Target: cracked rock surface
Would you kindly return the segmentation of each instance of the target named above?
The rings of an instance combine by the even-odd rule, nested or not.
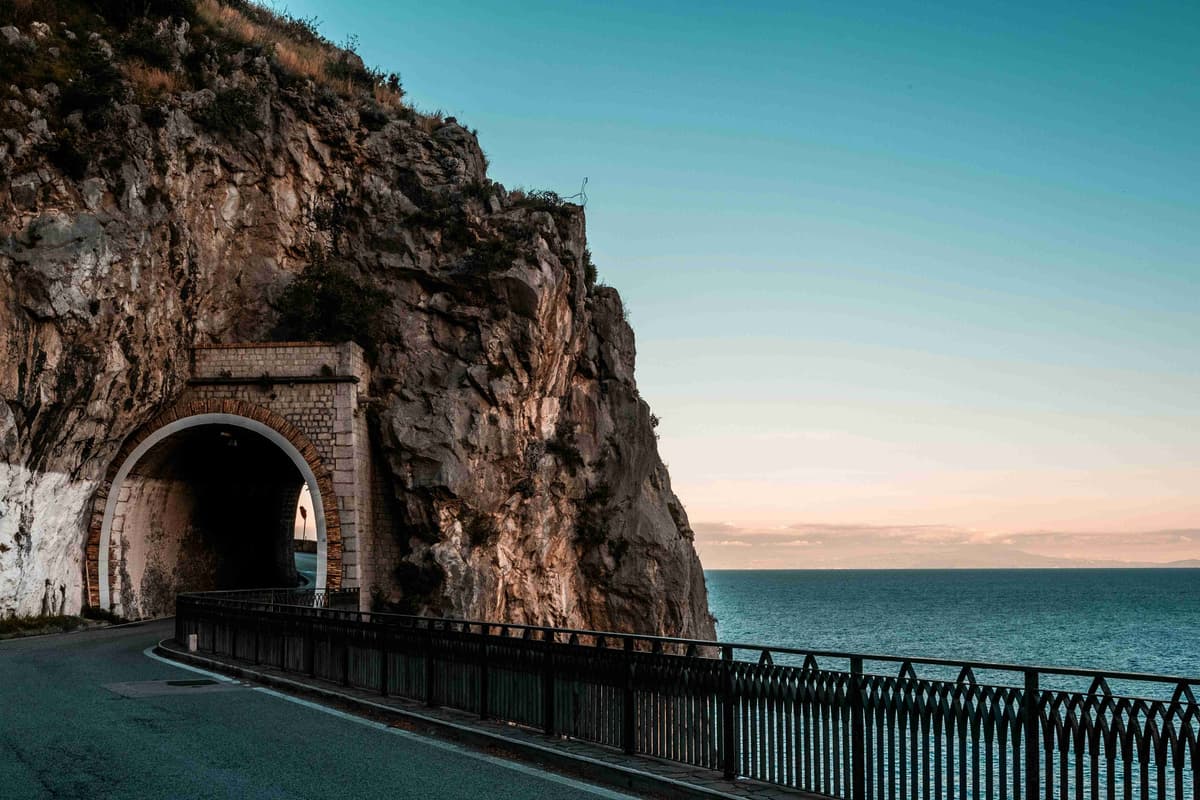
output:
[[[127,32],[104,27],[99,36],[53,24],[0,29],[0,47],[29,59],[51,47],[112,63],[122,77],[101,106],[81,112],[62,105],[67,85],[0,81],[0,613],[38,613],[50,605],[73,612],[82,604],[83,546],[91,500],[124,439],[183,392],[193,345],[271,339],[281,294],[316,254],[386,297],[372,351],[371,422],[374,449],[384,469],[394,530],[378,537],[393,567],[370,592],[394,609],[479,618],[708,638],[715,632],[689,522],[658,453],[651,415],[634,382],[635,343],[616,290],[593,284],[581,207],[509,190],[486,179],[486,159],[474,134],[463,126],[290,77],[257,48],[218,42],[199,24],[167,19],[150,30],[178,66],[174,86],[148,99],[126,70]],[[243,125],[216,128],[205,111],[237,88],[254,99]]]

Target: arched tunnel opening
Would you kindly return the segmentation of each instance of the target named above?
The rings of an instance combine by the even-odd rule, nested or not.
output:
[[[317,561],[319,544],[317,534],[317,521],[314,515],[311,491],[305,484],[301,489],[295,510],[294,531],[294,561],[298,576],[300,588],[315,588],[318,565]]]
[[[114,549],[116,573],[110,576],[112,607],[126,617],[141,618],[173,614],[176,593],[188,591],[298,586],[307,582],[296,573],[295,543],[298,502],[307,481],[282,447],[254,430],[226,424],[203,424],[178,430],[155,444],[131,465],[121,484],[108,533]],[[317,521],[308,509],[304,525],[315,533]]]

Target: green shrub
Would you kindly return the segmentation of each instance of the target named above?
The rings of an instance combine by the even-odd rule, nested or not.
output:
[[[560,224],[570,216],[572,211],[579,207],[569,201],[564,199],[556,192],[549,190],[516,190],[511,195],[513,207],[546,212],[552,215]]]
[[[423,600],[428,598],[436,592],[445,580],[445,573],[442,567],[435,562],[429,561],[419,565],[406,561],[401,561],[394,569],[393,576],[403,593],[399,602],[388,604],[388,609],[402,613],[415,613],[421,610]]]
[[[507,361],[502,363],[498,362],[489,362],[487,366],[487,377],[489,382],[500,379],[511,374],[512,370],[511,366]]]
[[[443,246],[463,248],[472,246],[477,241],[465,211],[459,204],[453,202],[448,198],[434,196],[422,188],[412,195],[405,191],[406,196],[413,198],[415,203],[422,206],[421,210],[409,216],[408,220],[411,224],[430,230],[436,230],[440,233]]]
[[[607,545],[609,552],[618,568],[619,568],[624,556],[628,550],[630,542],[626,539],[608,540]]]
[[[31,72],[31,67],[35,66],[38,59],[38,49],[26,40],[19,45],[11,48],[6,44],[0,48],[0,69],[6,77],[6,81],[18,80]],[[1,16],[0,23],[5,21]]]
[[[594,263],[589,249],[584,249],[583,260],[585,284],[589,288],[595,286],[598,278],[598,274],[597,269]]]
[[[256,132],[264,126],[258,115],[258,103],[259,97],[256,93],[242,87],[235,87],[217,92],[213,101],[198,113],[198,120],[211,130],[228,135],[235,135],[241,132]]]
[[[192,20],[196,17],[196,6],[194,0],[91,0],[97,11],[111,24],[119,28],[124,29],[142,18],[156,18],[175,17]]]
[[[195,0],[3,0],[0,4],[0,25],[16,25],[23,29],[32,21],[41,21],[56,29],[61,22],[76,34],[85,38],[88,33],[99,32],[108,38],[110,25],[122,30],[144,18],[176,17],[191,20],[195,17]]]
[[[84,619],[108,622],[112,624],[121,624],[127,622],[128,620],[108,610],[102,608],[85,605],[81,612]]]
[[[460,190],[460,194],[463,199],[469,200],[473,199],[483,203],[487,203],[495,192],[495,183],[489,179],[469,183],[462,186]]]
[[[561,210],[569,204],[556,192],[549,190],[529,190],[524,192],[522,196],[518,197],[516,205],[535,210],[547,211],[553,213]]]
[[[124,91],[124,82],[123,77],[117,67],[97,50],[89,48],[80,59],[79,77],[64,87],[60,97],[60,107],[63,114],[67,115],[75,111],[83,111],[86,117],[94,119],[103,114],[113,102],[122,98]]]
[[[571,474],[575,474],[576,470],[585,464],[580,450],[573,443],[557,439],[547,441],[547,452],[556,456],[563,465],[567,467]]]
[[[36,635],[46,633],[68,632],[78,629],[82,623],[81,618],[76,616],[44,615],[37,616],[11,617],[0,619],[0,639],[28,635]]]
[[[537,472],[540,462],[546,451],[546,443],[540,440],[534,440],[527,442],[523,452],[523,465],[526,476],[532,478]]]
[[[158,129],[162,127],[166,124],[168,117],[168,112],[164,107],[156,105],[151,105],[142,109],[142,118],[148,126],[154,129]],[[162,153],[158,152],[155,157],[159,157]],[[164,167],[160,172],[166,172]]]
[[[89,159],[87,153],[87,146],[72,129],[65,128],[57,132],[52,142],[47,146],[45,153],[50,162],[64,174],[74,180],[79,181],[85,178],[89,165]]]
[[[521,256],[521,248],[508,238],[493,238],[479,243],[474,249],[468,259],[468,264],[473,270],[484,273],[501,272],[510,269],[515,261]]]
[[[611,512],[611,505],[613,494],[611,487],[606,484],[597,484],[583,499],[579,505],[575,528],[575,540],[586,547],[596,547],[608,540],[608,518]]]
[[[390,121],[390,117],[386,111],[376,102],[372,100],[359,108],[359,118],[362,123],[368,130],[375,131],[381,130]]]
[[[155,36],[155,25],[148,21],[141,21],[133,26],[130,32],[122,43],[122,50],[128,56],[139,58],[152,67],[171,68],[174,55],[173,51],[169,43],[165,39]]]
[[[470,513],[462,522],[463,531],[472,547],[480,547],[495,543],[499,535],[499,531],[493,519],[486,514]]]
[[[319,257],[288,285],[275,304],[279,317],[276,334],[281,340],[312,341],[355,341],[373,354],[380,315],[387,301],[387,294],[377,289],[365,286],[341,269]]]
[[[338,239],[346,230],[355,209],[355,205],[347,189],[339,189],[334,191],[326,191],[322,199],[313,207],[311,219],[317,229],[328,233],[334,243],[335,253]]]
[[[564,417],[556,427],[554,436],[545,442],[545,451],[555,456],[569,471],[573,475],[585,463],[581,452],[574,442],[574,434],[573,427]]]

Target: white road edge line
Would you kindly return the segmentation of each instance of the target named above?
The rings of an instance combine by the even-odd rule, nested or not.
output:
[[[618,792],[526,765],[489,755],[455,744],[390,726],[316,703],[288,695],[266,687],[254,687],[253,691],[265,694],[421,744],[481,761],[555,783],[608,800],[639,800],[635,796]],[[181,669],[204,675],[223,682],[236,683],[240,682],[221,674],[190,665],[183,664],[156,654],[152,645],[143,651],[148,658]]]
[[[228,683],[239,683],[239,681],[227,676],[190,665],[184,664],[164,657],[159,655],[154,652],[155,646],[150,646],[143,650],[143,654],[147,657],[151,659],[176,668],[204,675],[212,678],[218,681]]]

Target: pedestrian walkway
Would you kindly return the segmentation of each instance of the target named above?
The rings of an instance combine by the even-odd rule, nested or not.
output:
[[[616,749],[559,736],[551,736],[523,726],[492,720],[482,720],[470,713],[453,709],[430,707],[407,699],[390,697],[224,656],[187,653],[171,639],[159,644],[159,652],[168,657],[294,693],[320,696],[323,700],[396,725],[527,760],[592,781],[651,796],[679,798],[752,798],[756,800],[815,800],[820,797],[752,780],[726,780],[715,772],[665,760],[626,754]]]

